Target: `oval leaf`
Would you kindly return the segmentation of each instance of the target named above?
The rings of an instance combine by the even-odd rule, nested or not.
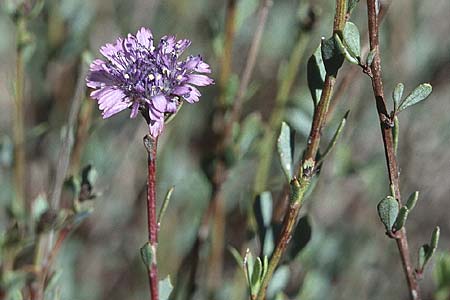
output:
[[[340,50],[338,45],[334,36],[326,40],[323,37],[321,47],[322,57],[327,74],[331,75],[336,77],[339,69],[342,65],[344,61],[345,57]]]
[[[326,72],[322,57],[321,50],[321,45],[319,45],[313,54],[309,59],[307,65],[307,77],[308,87],[311,93],[315,106],[317,106],[322,94]]]
[[[168,275],[164,280],[160,280],[159,283],[158,287],[159,291],[159,299],[162,300],[168,300],[173,289],[173,286],[170,280],[170,278]]]
[[[291,138],[291,134],[290,127],[283,121],[280,134],[278,138],[277,147],[282,168],[287,178],[288,182],[292,179],[292,157]]]
[[[413,193],[409,196],[409,197],[406,203],[406,207],[407,206],[409,210],[412,210],[415,206],[418,200],[419,194],[419,192],[417,191]]]
[[[409,209],[405,206],[403,206],[400,210],[399,214],[394,225],[394,229],[395,231],[399,231],[405,224],[409,213]]]
[[[430,245],[432,249],[436,249],[438,245],[440,234],[440,228],[438,225],[433,232],[432,234],[431,243]]]
[[[379,216],[381,221],[385,226],[387,231],[391,231],[399,213],[399,205],[395,198],[391,196],[387,196],[387,197],[380,201],[377,207]]]
[[[396,111],[399,106],[400,101],[403,94],[404,88],[404,87],[403,83],[398,83],[395,88],[392,95],[394,103],[394,108]]]
[[[427,83],[423,83],[425,84],[421,84],[417,87],[401,102],[399,106],[398,111],[401,111],[419,102],[424,100],[431,94],[432,90],[432,86]]]
[[[343,41],[345,46],[348,51],[354,58],[359,60],[360,56],[360,35],[359,31],[357,27],[354,23],[350,22],[346,22],[343,32]]]

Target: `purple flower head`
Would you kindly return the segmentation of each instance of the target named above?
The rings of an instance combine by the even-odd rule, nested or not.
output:
[[[151,136],[156,137],[163,131],[165,117],[177,111],[183,99],[190,103],[198,102],[201,94],[195,86],[206,86],[215,83],[212,79],[205,75],[198,73],[211,73],[209,65],[204,62],[200,56],[190,56],[183,60],[179,60],[181,54],[192,43],[186,39],[178,40],[173,36],[163,36],[158,45],[154,45],[152,32],[148,29],[142,27],[135,36],[130,34],[125,38],[120,38],[113,44],[108,43],[99,49],[106,60],[96,59],[90,64],[90,71],[86,79],[88,87],[92,88],[91,97],[98,101],[99,108],[102,112],[103,118],[107,118],[127,108],[131,109],[130,117],[134,119],[140,110],[149,125]]]

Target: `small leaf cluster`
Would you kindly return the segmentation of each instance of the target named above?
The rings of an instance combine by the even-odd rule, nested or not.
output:
[[[389,195],[380,201],[377,207],[379,217],[386,230],[386,234],[392,238],[398,238],[398,232],[404,227],[409,214],[417,204],[419,196],[419,192],[417,191],[410,195],[405,205],[400,208],[399,203],[394,196]],[[419,249],[418,260],[418,264],[416,269],[416,273],[420,278],[426,265],[436,251],[438,244],[440,232],[439,226],[437,226],[433,232],[430,243],[422,245]]]
[[[0,295],[5,295],[7,299],[24,299],[22,292],[25,287],[40,282],[40,277],[45,279],[44,293],[46,298],[59,299],[55,291],[58,286],[58,280],[61,275],[61,269],[51,270],[48,264],[49,257],[42,257],[42,242],[51,230],[61,241],[91,214],[94,208],[94,200],[97,196],[94,188],[97,175],[95,169],[90,165],[82,169],[80,174],[70,177],[65,183],[66,190],[70,193],[65,193],[64,202],[68,206],[57,210],[51,207],[46,195],[41,194],[32,201],[29,216],[25,215],[20,216],[14,215],[10,216],[13,221],[5,232],[0,232],[0,256],[4,258],[3,267],[0,273]],[[55,248],[51,251],[56,255],[59,248]]]

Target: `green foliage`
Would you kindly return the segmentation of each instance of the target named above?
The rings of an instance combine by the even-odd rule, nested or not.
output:
[[[248,154],[252,148],[257,143],[258,139],[262,134],[263,130],[261,116],[259,113],[251,113],[243,120],[241,125],[239,134],[237,138],[236,144],[238,148],[238,158],[241,159],[247,154]]]
[[[322,39],[321,45],[321,49],[322,57],[326,72],[329,75],[336,77],[339,69],[340,69],[343,63],[345,58],[340,49],[337,41],[335,36],[328,39]]]
[[[395,88],[393,92],[392,96],[394,103],[394,110],[397,111],[400,102],[404,91],[404,87],[403,83],[398,83]]]
[[[147,268],[151,268],[150,267],[156,258],[155,255],[155,249],[151,246],[149,242],[147,242],[140,248],[141,258],[143,262]]]
[[[434,270],[434,280],[437,287],[434,295],[436,300],[445,300],[449,299],[450,295],[450,253],[447,251],[441,253],[436,260],[436,264]]]
[[[317,106],[320,100],[324,84],[326,72],[322,57],[321,45],[319,45],[311,56],[308,60],[307,67],[307,77],[308,87],[310,91],[315,106]]]
[[[287,250],[286,256],[290,261],[294,261],[304,248],[307,246],[311,239],[312,235],[312,229],[309,215],[304,215],[306,216],[301,217],[298,222],[294,231],[291,238],[290,244]]]
[[[283,122],[281,126],[281,130],[277,142],[277,147],[280,160],[282,168],[288,182],[290,181],[293,175],[293,139],[291,142],[291,131],[289,125]]]
[[[274,238],[274,230],[272,226],[273,202],[270,192],[262,192],[256,199],[254,205],[254,212],[257,223],[258,229],[258,235],[261,245],[263,255],[270,255],[273,250],[275,241]]]
[[[244,272],[246,277],[251,298],[254,299],[257,295],[260,289],[261,283],[263,279],[267,272],[268,266],[268,259],[265,255],[262,261],[260,257],[255,258],[252,254],[248,248],[243,261]]]
[[[360,61],[360,54],[361,50],[360,41],[360,35],[358,27],[353,23],[351,22],[346,22],[343,32],[343,43],[351,58],[352,58],[358,62]]]
[[[170,280],[170,277],[168,276],[164,279],[159,281],[159,287],[158,285],[159,291],[159,299],[162,300],[169,300],[169,298],[173,289],[173,286]]]
[[[337,142],[342,134],[347,121],[348,115],[349,115],[349,111],[348,110],[342,119],[332,138],[323,154],[321,154],[319,162],[317,163],[318,165],[323,162],[323,161],[327,156],[333,149],[336,146]]]
[[[406,201],[406,206],[410,211],[414,208],[417,203],[419,197],[419,193],[420,192],[416,191],[415,192],[411,194],[408,198],[407,203]]]
[[[174,190],[175,188],[175,186],[171,186],[173,187],[169,188],[166,194],[162,205],[160,211],[158,215],[158,218],[157,221],[159,227],[165,215],[165,213],[167,209]]]
[[[385,227],[387,232],[391,231],[393,226],[396,221],[397,217],[399,214],[399,205],[395,198],[391,196],[386,197],[380,201],[377,207],[378,210],[378,214],[382,223],[383,223]]]
[[[372,49],[368,54],[366,60],[366,64],[369,68],[371,66],[375,57],[376,51],[376,49]]]
[[[419,249],[418,259],[418,263],[417,272],[420,274],[422,274],[425,267],[436,251],[438,245],[440,234],[440,229],[438,225],[433,231],[431,239],[430,244],[426,244],[422,245]]]
[[[431,85],[427,83],[423,83],[416,87],[404,100],[400,102],[398,106],[398,110],[399,112],[419,102],[424,100],[430,95],[432,91],[432,87]]]
[[[400,210],[395,222],[392,229],[395,231],[399,231],[400,229],[404,227],[405,224],[409,213],[409,209],[405,206],[402,206]]]

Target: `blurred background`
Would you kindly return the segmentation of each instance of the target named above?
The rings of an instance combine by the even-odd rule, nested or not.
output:
[[[311,240],[287,267],[272,290],[284,292],[278,299],[407,299],[407,289],[395,243],[386,237],[376,211],[377,202],[389,193],[383,149],[370,81],[356,66],[347,63],[340,70],[328,128],[324,132],[324,141],[329,140],[345,112],[351,110],[343,136],[322,169],[320,177],[302,209],[302,215],[308,214],[312,232]],[[27,22],[27,41],[23,51],[25,87],[24,96],[26,168],[25,177],[25,201],[30,208],[38,197],[48,197],[53,183],[58,157],[77,83],[89,59],[100,57],[99,47],[143,26],[151,28],[157,40],[166,33],[193,40],[188,54],[201,54],[212,67],[212,77],[218,80],[223,49],[226,1],[192,0],[133,0],[47,0],[39,14]],[[428,242],[435,225],[441,226],[441,239],[439,249],[420,283],[425,299],[450,300],[450,271],[442,273],[436,265],[449,263],[450,123],[450,37],[450,2],[446,0],[425,1],[394,0],[391,5],[381,27],[383,73],[386,95],[390,95],[396,84],[403,81],[406,94],[421,82],[431,82],[434,90],[429,99],[401,114],[399,154],[401,189],[404,198],[416,190],[420,190],[420,199],[407,224],[412,260],[416,263],[418,247]],[[95,208],[93,212],[65,241],[57,258],[56,268],[61,270],[58,283],[60,299],[81,300],[110,299],[148,299],[147,277],[138,250],[146,241],[145,189],[146,179],[146,152],[141,141],[148,128],[141,118],[131,120],[125,112],[103,122],[94,101],[85,96],[77,117],[74,147],[67,175],[78,174],[84,165],[91,164],[97,171]],[[202,89],[201,102],[185,106],[168,126],[160,141],[158,163],[158,196],[160,200],[173,184],[175,189],[161,228],[158,259],[161,278],[169,275],[176,287],[172,299],[246,299],[244,276],[229,251],[225,249],[220,284],[213,292],[206,292],[211,241],[208,237],[197,251],[197,262],[190,259],[212,192],[205,161],[211,152],[211,116],[220,92],[219,84]],[[306,62],[318,45],[322,36],[330,37],[334,12],[334,1],[276,0],[271,8],[241,119],[249,115],[266,125],[273,111],[282,73],[298,40],[302,39],[302,53],[297,76],[286,103],[284,118],[296,131],[296,159],[301,155],[310,128],[313,106],[306,81]],[[3,0],[0,15],[0,131],[0,231],[4,232],[12,225],[9,209],[14,198],[14,92],[16,69],[16,24],[10,14],[15,1]],[[258,251],[257,243],[245,229],[246,210],[252,200],[253,183],[258,164],[258,143],[254,142],[231,166],[223,187],[225,218],[225,248],[232,246],[243,254],[247,245]],[[238,0],[230,85],[236,85],[241,75],[256,25],[259,0]],[[274,154],[266,188],[276,200],[282,192],[283,176],[278,159]],[[365,46],[367,27],[366,4],[363,0],[354,10],[352,20],[359,28]],[[70,192],[64,189],[62,199],[70,198]],[[193,283],[187,279],[196,268]]]

